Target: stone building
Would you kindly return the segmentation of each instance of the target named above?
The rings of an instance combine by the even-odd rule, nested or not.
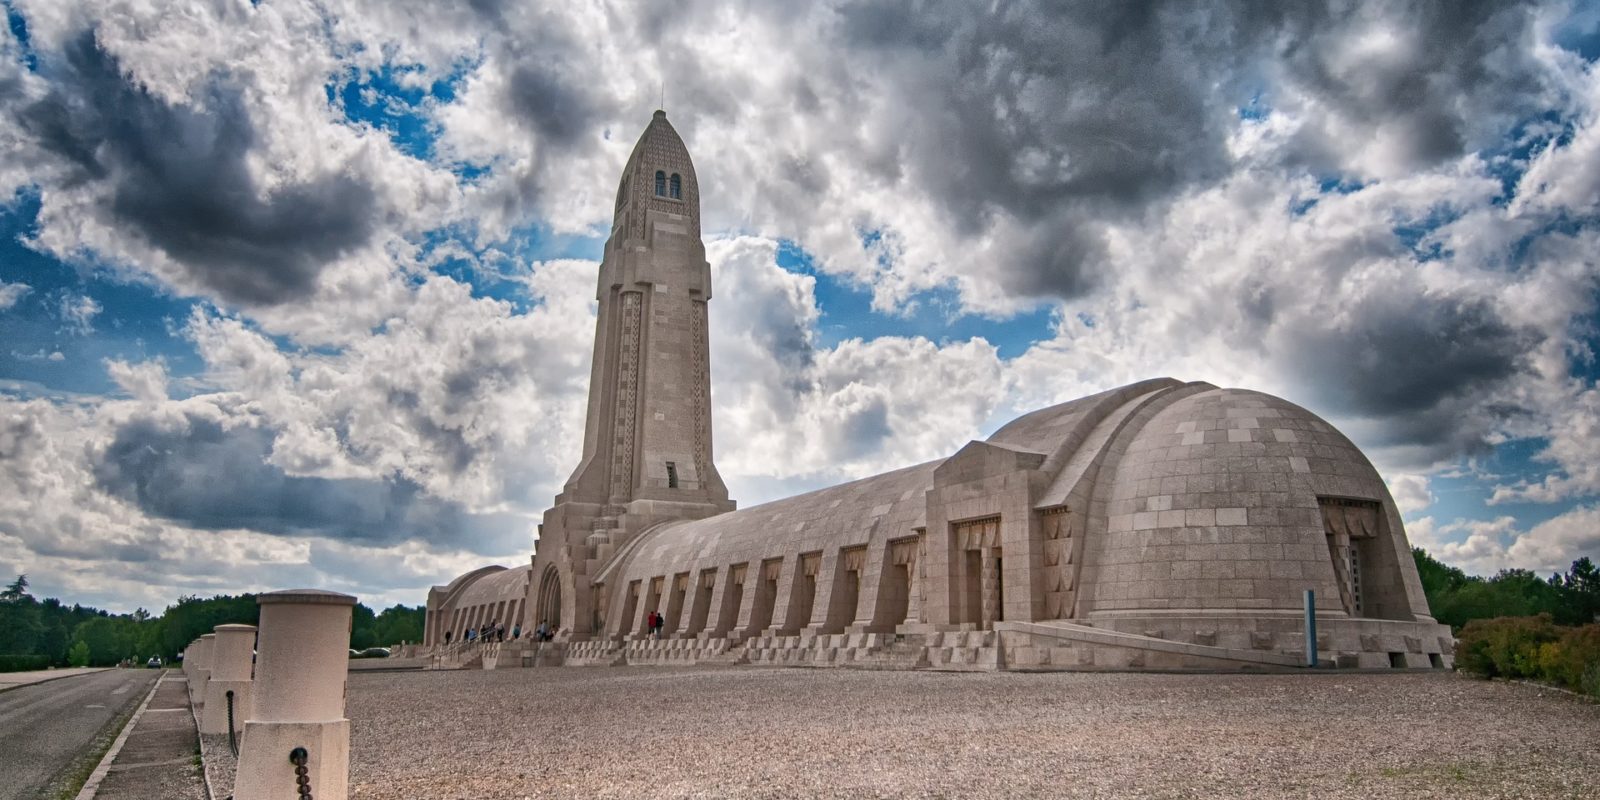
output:
[[[599,277],[599,307],[583,454],[543,522],[532,564],[513,571],[486,567],[429,593],[426,645],[493,618],[530,629],[544,619],[560,630],[550,645],[520,642],[481,658],[485,666],[698,662],[962,668],[1280,668],[1304,661],[1303,591],[1314,590],[1323,658],[1345,667],[1445,667],[1451,662],[1451,631],[1431,618],[1394,502],[1377,472],[1348,438],[1304,408],[1260,393],[1160,377],[1032,412],[938,460],[736,512],[712,460],[707,319],[711,288],[700,232],[698,186],[687,148],[659,110],[626,163]],[[646,632],[652,611],[666,619],[661,638]]]

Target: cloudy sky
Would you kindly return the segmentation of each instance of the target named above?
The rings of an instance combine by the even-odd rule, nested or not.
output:
[[[354,592],[373,604],[423,602],[427,586],[486,562],[526,563],[536,522],[579,456],[598,264],[620,166],[661,99],[697,162],[715,291],[711,330],[716,462],[743,506],[950,453],[1023,411],[1163,374],[1273,392],[1326,416],[1364,447],[1392,485],[1413,542],[1476,574],[1519,566],[1547,572],[1600,549],[1600,364],[1596,363],[1600,232],[1600,8],[1595,3],[955,2],[437,2],[433,0],[0,0],[0,423],[0,574],[26,572],[38,592],[122,610],[163,607],[177,596],[309,585]]]

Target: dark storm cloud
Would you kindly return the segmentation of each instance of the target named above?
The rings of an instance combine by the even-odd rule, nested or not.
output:
[[[839,421],[832,435],[835,440],[838,457],[849,459],[868,457],[880,451],[893,432],[889,423],[887,401],[882,397],[873,397],[865,407],[854,411],[847,417]]]
[[[572,144],[585,134],[598,129],[599,117],[590,101],[587,87],[551,69],[549,63],[537,64],[525,62],[514,66],[510,78],[510,94],[514,109],[547,141],[564,146]]]
[[[1457,453],[1482,445],[1482,437],[1492,426],[1522,412],[1513,407],[1485,402],[1486,398],[1514,396],[1505,387],[1529,370],[1525,357],[1539,342],[1538,333],[1510,326],[1485,299],[1434,298],[1395,291],[1353,300],[1354,306],[1339,310],[1349,321],[1337,328],[1299,328],[1286,337],[1280,358],[1293,376],[1326,408],[1339,414],[1381,420],[1382,443],[1423,445]]]
[[[22,127],[44,148],[73,166],[73,181],[110,184],[109,213],[180,263],[192,279],[229,301],[250,304],[275,304],[303,297],[313,292],[319,273],[329,261],[365,243],[373,233],[376,199],[373,187],[347,175],[332,175],[309,182],[281,186],[265,197],[245,162],[257,138],[239,91],[218,77],[195,105],[170,105],[135,83],[90,32],[77,37],[44,72],[52,81],[48,95],[17,110]]]
[[[996,261],[1002,286],[1021,295],[1080,295],[1094,285],[1100,221],[1124,217],[1191,184],[1220,178],[1229,168],[1224,140],[1230,120],[1227,105],[1213,102],[1215,93],[1226,90],[1242,54],[1234,41],[1245,34],[1224,14],[1201,36],[1193,36],[1190,6],[1157,4],[1004,4],[994,14],[974,4],[903,3],[849,5],[840,26],[848,45],[876,61],[906,90],[907,141],[900,170],[941,205],[958,232],[978,236],[1003,219],[1010,223],[1009,251]]]
[[[103,490],[134,502],[147,513],[201,529],[218,530],[240,528],[281,535],[318,535],[370,545],[387,545],[415,539],[472,549],[477,552],[502,552],[520,545],[522,522],[509,516],[472,515],[455,504],[427,496],[416,484],[400,477],[381,481],[290,476],[268,462],[274,437],[271,431],[242,424],[228,426],[208,417],[187,414],[181,419],[136,418],[121,426],[93,465],[96,482]]]
[[[1533,16],[1525,3],[1412,3],[1382,4],[1122,2],[1118,3],[930,3],[908,1],[847,4],[841,11],[838,32],[843,46],[895,86],[906,142],[891,173],[904,174],[919,192],[938,201],[955,231],[975,237],[1005,219],[1008,240],[994,262],[1001,284],[1016,295],[1073,297],[1096,285],[1103,224],[1138,219],[1186,190],[1215,182],[1235,169],[1226,139],[1237,123],[1237,110],[1262,92],[1270,105],[1275,91],[1312,93],[1344,124],[1387,125],[1404,136],[1400,148],[1418,165],[1432,164],[1484,145],[1473,135],[1485,118],[1527,108],[1542,83],[1530,50]],[[1339,170],[1338,148],[1352,150],[1360,143],[1336,142],[1308,129],[1296,156]],[[1386,32],[1402,40],[1391,58],[1350,56],[1361,39]]]
[[[1293,34],[1282,48],[1287,79],[1349,122],[1365,130],[1388,124],[1403,132],[1404,154],[1412,166],[1426,166],[1461,156],[1482,143],[1475,138],[1487,122],[1493,127],[1509,125],[1548,89],[1535,59],[1534,3],[1484,1],[1338,5],[1289,20]],[[1363,53],[1361,39],[1392,40],[1393,44]]]

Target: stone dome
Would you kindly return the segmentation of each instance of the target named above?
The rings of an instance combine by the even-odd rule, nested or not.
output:
[[[1322,613],[1399,620],[1429,619],[1410,556],[1395,503],[1375,468],[1349,439],[1313,413],[1282,399],[1254,391],[1212,388],[1179,398],[1149,417],[1132,437],[1113,472],[1096,488],[1094,510],[1103,509],[1105,532],[1086,541],[1081,609],[1089,618],[1229,612],[1300,611],[1305,588],[1315,590]],[[1356,555],[1339,557],[1334,532],[1353,524]],[[1351,569],[1356,577],[1354,588],[1342,585]]]

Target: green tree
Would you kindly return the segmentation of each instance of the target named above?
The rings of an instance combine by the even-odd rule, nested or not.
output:
[[[1447,565],[1435,559],[1420,547],[1413,547],[1412,552],[1425,593],[1430,597],[1447,591],[1456,590],[1474,579],[1458,568]]]
[[[1600,570],[1589,557],[1585,556],[1573,562],[1567,574],[1552,577],[1551,582],[1559,587],[1562,602],[1554,615],[1557,623],[1569,625],[1582,625],[1600,622]]]
[[[222,624],[259,624],[259,611],[254,594],[235,596],[222,595],[207,599],[190,596],[180,597],[177,603],[167,608],[162,617],[159,655],[170,660],[193,640]]]
[[[78,641],[70,649],[68,655],[68,663],[74,667],[85,667],[89,665],[90,661],[90,647],[86,642]]]
[[[395,605],[379,613],[375,622],[376,640],[380,645],[393,645],[402,642],[418,642],[422,639],[425,617],[425,606],[408,607],[404,605]]]
[[[20,600],[28,596],[27,589],[29,585],[25,574],[19,574],[15,580],[9,584],[6,589],[0,592],[0,601],[8,602],[12,602]]]
[[[39,648],[44,629],[40,606],[31,598],[24,595],[23,599],[0,601],[0,654],[13,655],[33,655],[42,653]]]
[[[374,646],[379,643],[377,638],[375,626],[376,622],[374,613],[369,607],[357,602],[352,612],[352,621],[350,641],[350,648],[359,650]]]
[[[88,645],[90,663],[96,666],[111,666],[134,656],[137,638],[137,630],[134,622],[128,617],[95,617],[78,624],[73,633],[74,640]]]
[[[1531,571],[1518,569],[1504,570],[1487,579],[1466,574],[1459,569],[1441,563],[1419,548],[1414,548],[1413,553],[1423,588],[1435,618],[1458,629],[1474,620],[1504,617],[1529,617],[1548,613],[1558,624],[1577,625],[1595,621],[1600,611],[1600,571],[1587,557],[1574,561],[1568,572],[1543,579]]]

